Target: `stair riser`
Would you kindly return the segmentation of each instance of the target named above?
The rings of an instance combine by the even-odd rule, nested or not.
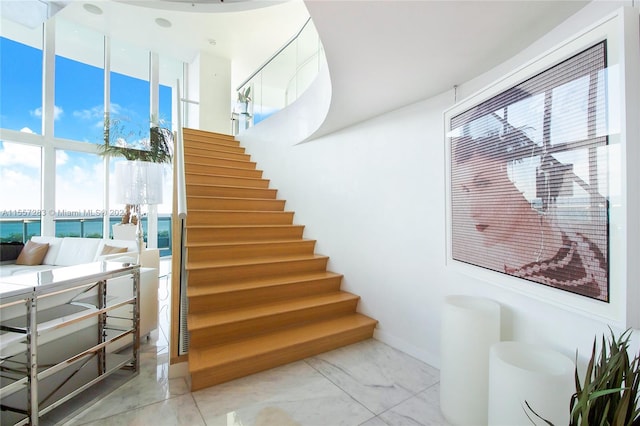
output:
[[[292,224],[293,218],[293,212],[248,212],[226,211],[215,211],[211,212],[205,211],[192,211],[188,213],[187,222],[190,225],[200,226],[203,225],[260,225],[281,224],[283,225]]]
[[[244,161],[249,162],[251,158],[249,154],[241,154],[233,153],[222,151],[201,151],[197,153],[185,152],[184,158],[185,162],[192,162],[208,164],[216,164],[215,161],[221,159],[235,160],[236,161],[243,162]]]
[[[231,245],[196,247],[187,247],[187,259],[193,262],[202,262],[214,259],[217,261],[246,259],[260,257],[277,257],[293,255],[310,255],[314,253],[315,241],[311,240],[300,240],[300,241],[284,243],[254,244]]]
[[[284,276],[301,273],[325,271],[328,259],[324,257],[309,259],[295,261],[291,261],[246,265],[236,265],[206,268],[202,269],[192,269],[187,265],[189,277],[189,286],[210,285],[214,285],[218,283],[224,283],[239,282],[244,280],[273,277]]]
[[[187,192],[188,196],[203,196],[222,197],[245,198],[275,199],[277,195],[277,189],[251,188],[245,188],[222,186],[194,185],[187,185]]]
[[[261,179],[263,172],[260,170],[245,168],[225,167],[191,163],[185,165],[186,173],[196,173],[216,175],[243,177]]]
[[[372,337],[374,326],[354,329],[335,335],[321,338],[310,344],[306,342],[301,344],[294,344],[268,353],[231,362],[221,366],[210,368],[191,373],[192,382],[191,387],[192,391],[201,389],[272,368],[309,357]]]
[[[207,296],[189,297],[189,313],[195,313],[208,312],[220,309],[227,309],[230,307],[238,308],[251,306],[264,303],[269,303],[297,297],[308,296],[339,291],[341,283],[342,276],[330,277],[330,278],[277,285],[235,291],[231,291],[222,294],[218,293]]]
[[[358,299],[346,301],[276,314],[229,324],[213,326],[204,329],[190,330],[190,343],[197,346],[204,345],[216,345],[277,331],[295,325],[349,314],[356,311]]]
[[[213,197],[207,198],[201,198],[189,197],[187,200],[187,205],[188,209],[205,210],[236,210],[259,211],[284,211],[285,204],[285,200],[269,200],[247,199],[225,198],[217,198]]]
[[[188,173],[185,175],[186,185],[195,184],[204,184],[215,185],[232,186],[252,188],[269,188],[269,180],[263,179],[245,178],[239,177],[219,176]]]
[[[185,170],[189,170],[192,165],[218,166],[223,167],[229,167],[234,168],[256,170],[256,163],[249,161],[241,161],[229,159],[221,158],[193,157],[190,159],[185,158]]]
[[[303,238],[304,227],[300,225],[293,226],[271,227],[253,227],[203,228],[187,229],[188,241],[194,243],[217,242],[215,243],[226,242],[257,241],[272,240],[285,240]]]
[[[184,148],[184,154],[190,154],[203,155],[200,153],[206,153],[209,151],[224,151],[237,154],[246,154],[245,148],[237,145],[230,145],[216,141],[207,142],[199,141],[195,141],[191,140],[186,142]]]

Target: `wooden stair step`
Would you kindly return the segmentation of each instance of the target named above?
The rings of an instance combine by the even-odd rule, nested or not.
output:
[[[186,268],[189,274],[189,286],[212,285],[236,282],[261,278],[284,276],[291,274],[298,274],[325,271],[328,260],[327,256],[313,254],[313,255],[260,258],[256,259],[218,262],[214,261],[200,262],[191,262],[187,259]]]
[[[262,178],[257,178],[233,176],[228,176],[209,174],[191,172],[187,171],[185,174],[185,181],[187,185],[192,184],[205,184],[216,185],[233,186],[251,188],[268,188],[270,181]]]
[[[343,275],[327,271],[268,278],[262,278],[232,283],[222,283],[217,285],[193,287],[187,287],[187,295],[189,299],[189,311],[195,313],[218,309],[224,309],[230,306],[240,307],[272,302],[283,299],[339,291]]]
[[[185,155],[185,170],[190,170],[191,165],[202,165],[210,167],[215,166],[236,168],[245,169],[256,169],[256,163],[251,161],[243,161],[231,159],[224,158],[208,157],[192,157],[187,158]]]
[[[291,239],[302,238],[304,231],[304,225],[245,225],[223,226],[196,226],[187,224],[187,228],[188,242],[221,242],[244,241]]]
[[[189,368],[192,380],[192,390],[196,390],[224,382],[315,355],[372,337],[377,321],[363,315],[355,313],[337,318],[308,324],[224,345],[189,349]]]
[[[185,164],[185,169],[186,173],[200,173],[216,175],[231,176],[254,178],[261,179],[264,171],[253,168],[242,168],[221,166],[193,163]]]
[[[186,150],[184,154],[184,162],[194,162],[208,164],[215,164],[215,161],[222,159],[238,161],[242,162],[244,161],[248,162],[251,158],[250,155],[243,153],[235,153],[224,151],[202,150],[195,153]]]
[[[277,195],[277,190],[269,188],[251,188],[232,186],[219,185],[201,184],[189,184],[187,187],[187,197],[192,196],[213,196],[222,197],[245,198],[252,198],[275,199]]]
[[[294,212],[282,211],[244,211],[222,210],[190,210],[187,217],[187,223],[194,225],[243,225],[254,224],[258,225],[263,224],[292,224]]]
[[[360,297],[346,292],[335,292],[298,298],[249,307],[207,313],[189,314],[188,319],[188,327],[190,335],[190,344],[198,346],[207,346],[213,343],[217,345],[262,334],[269,333],[296,325],[326,319],[332,316],[340,316],[355,312]]]
[[[239,259],[260,257],[260,258],[307,254],[313,254],[316,241],[312,240],[298,239],[300,240],[277,241],[238,242],[230,243],[193,243],[187,242],[187,258],[192,262],[202,262],[211,259],[221,260],[228,259]]]
[[[187,205],[188,209],[205,210],[251,210],[274,211],[284,211],[285,204],[285,200],[271,199],[247,198],[225,197],[191,196],[187,198]]]
[[[204,140],[212,140],[212,139],[231,142],[232,143],[239,144],[239,141],[236,140],[234,136],[231,135],[214,132],[203,130],[184,127],[183,130],[183,139],[192,139],[194,138]]]
[[[204,154],[209,155],[209,151],[220,152],[227,152],[237,154],[245,154],[246,152],[245,148],[241,146],[237,145],[229,145],[225,143],[220,143],[215,140],[208,141],[206,142],[194,140],[185,141],[184,148],[184,154],[197,154],[201,152],[206,153]]]

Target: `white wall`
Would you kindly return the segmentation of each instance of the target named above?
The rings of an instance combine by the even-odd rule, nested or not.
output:
[[[226,134],[231,134],[230,108],[231,102],[231,64],[229,60],[205,52],[201,52],[190,66],[190,72],[189,99],[199,101],[199,107],[190,109],[199,111],[197,122],[189,120],[195,127],[204,130]]]
[[[342,288],[362,296],[358,310],[379,320],[377,338],[435,366],[439,366],[441,305],[445,294],[465,294],[485,296],[497,300],[503,307],[503,338],[547,344],[574,359],[576,348],[583,357],[589,354],[594,337],[608,332],[606,321],[599,320],[586,313],[573,312],[466,275],[446,264],[445,155],[443,111],[453,105],[454,95],[451,91],[330,135],[303,143],[286,127],[292,125],[291,117],[296,117],[295,106],[241,134],[240,139],[275,188],[279,189],[279,197],[287,200],[287,210],[295,210],[295,221],[305,225],[305,237],[318,240],[316,251],[330,256],[329,269],[345,274]],[[598,3],[589,6],[515,58],[492,71],[460,86],[457,96],[468,96],[597,20],[611,9],[611,4]],[[639,192],[637,170],[629,181],[631,191]],[[629,278],[635,286],[640,285],[637,270]],[[635,225],[628,239],[640,239]],[[300,102],[313,102],[313,98],[303,97]],[[632,246],[634,257],[638,258],[637,246]],[[636,332],[634,347],[640,342]],[[636,204],[634,217],[639,217]]]

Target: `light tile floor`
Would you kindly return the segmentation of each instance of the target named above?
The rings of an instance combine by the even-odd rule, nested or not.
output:
[[[371,339],[300,361],[202,390],[191,393],[184,378],[169,378],[168,364],[169,308],[169,277],[166,273],[160,280],[160,326],[142,346],[140,374],[130,379],[116,378],[99,386],[100,395],[86,395],[84,399],[67,407],[62,406],[45,419],[41,424],[88,425],[156,425],[265,426],[326,426],[447,425],[439,410],[439,377],[438,370],[378,341]]]

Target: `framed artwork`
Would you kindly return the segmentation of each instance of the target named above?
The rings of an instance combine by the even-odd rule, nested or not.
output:
[[[625,21],[619,14],[613,14],[570,40],[551,50],[473,95],[457,103],[444,113],[447,177],[447,263],[477,278],[517,290],[594,315],[628,324],[631,289],[627,286],[626,213],[625,139],[626,135],[624,82],[627,71],[621,67],[625,49],[623,25]]]

